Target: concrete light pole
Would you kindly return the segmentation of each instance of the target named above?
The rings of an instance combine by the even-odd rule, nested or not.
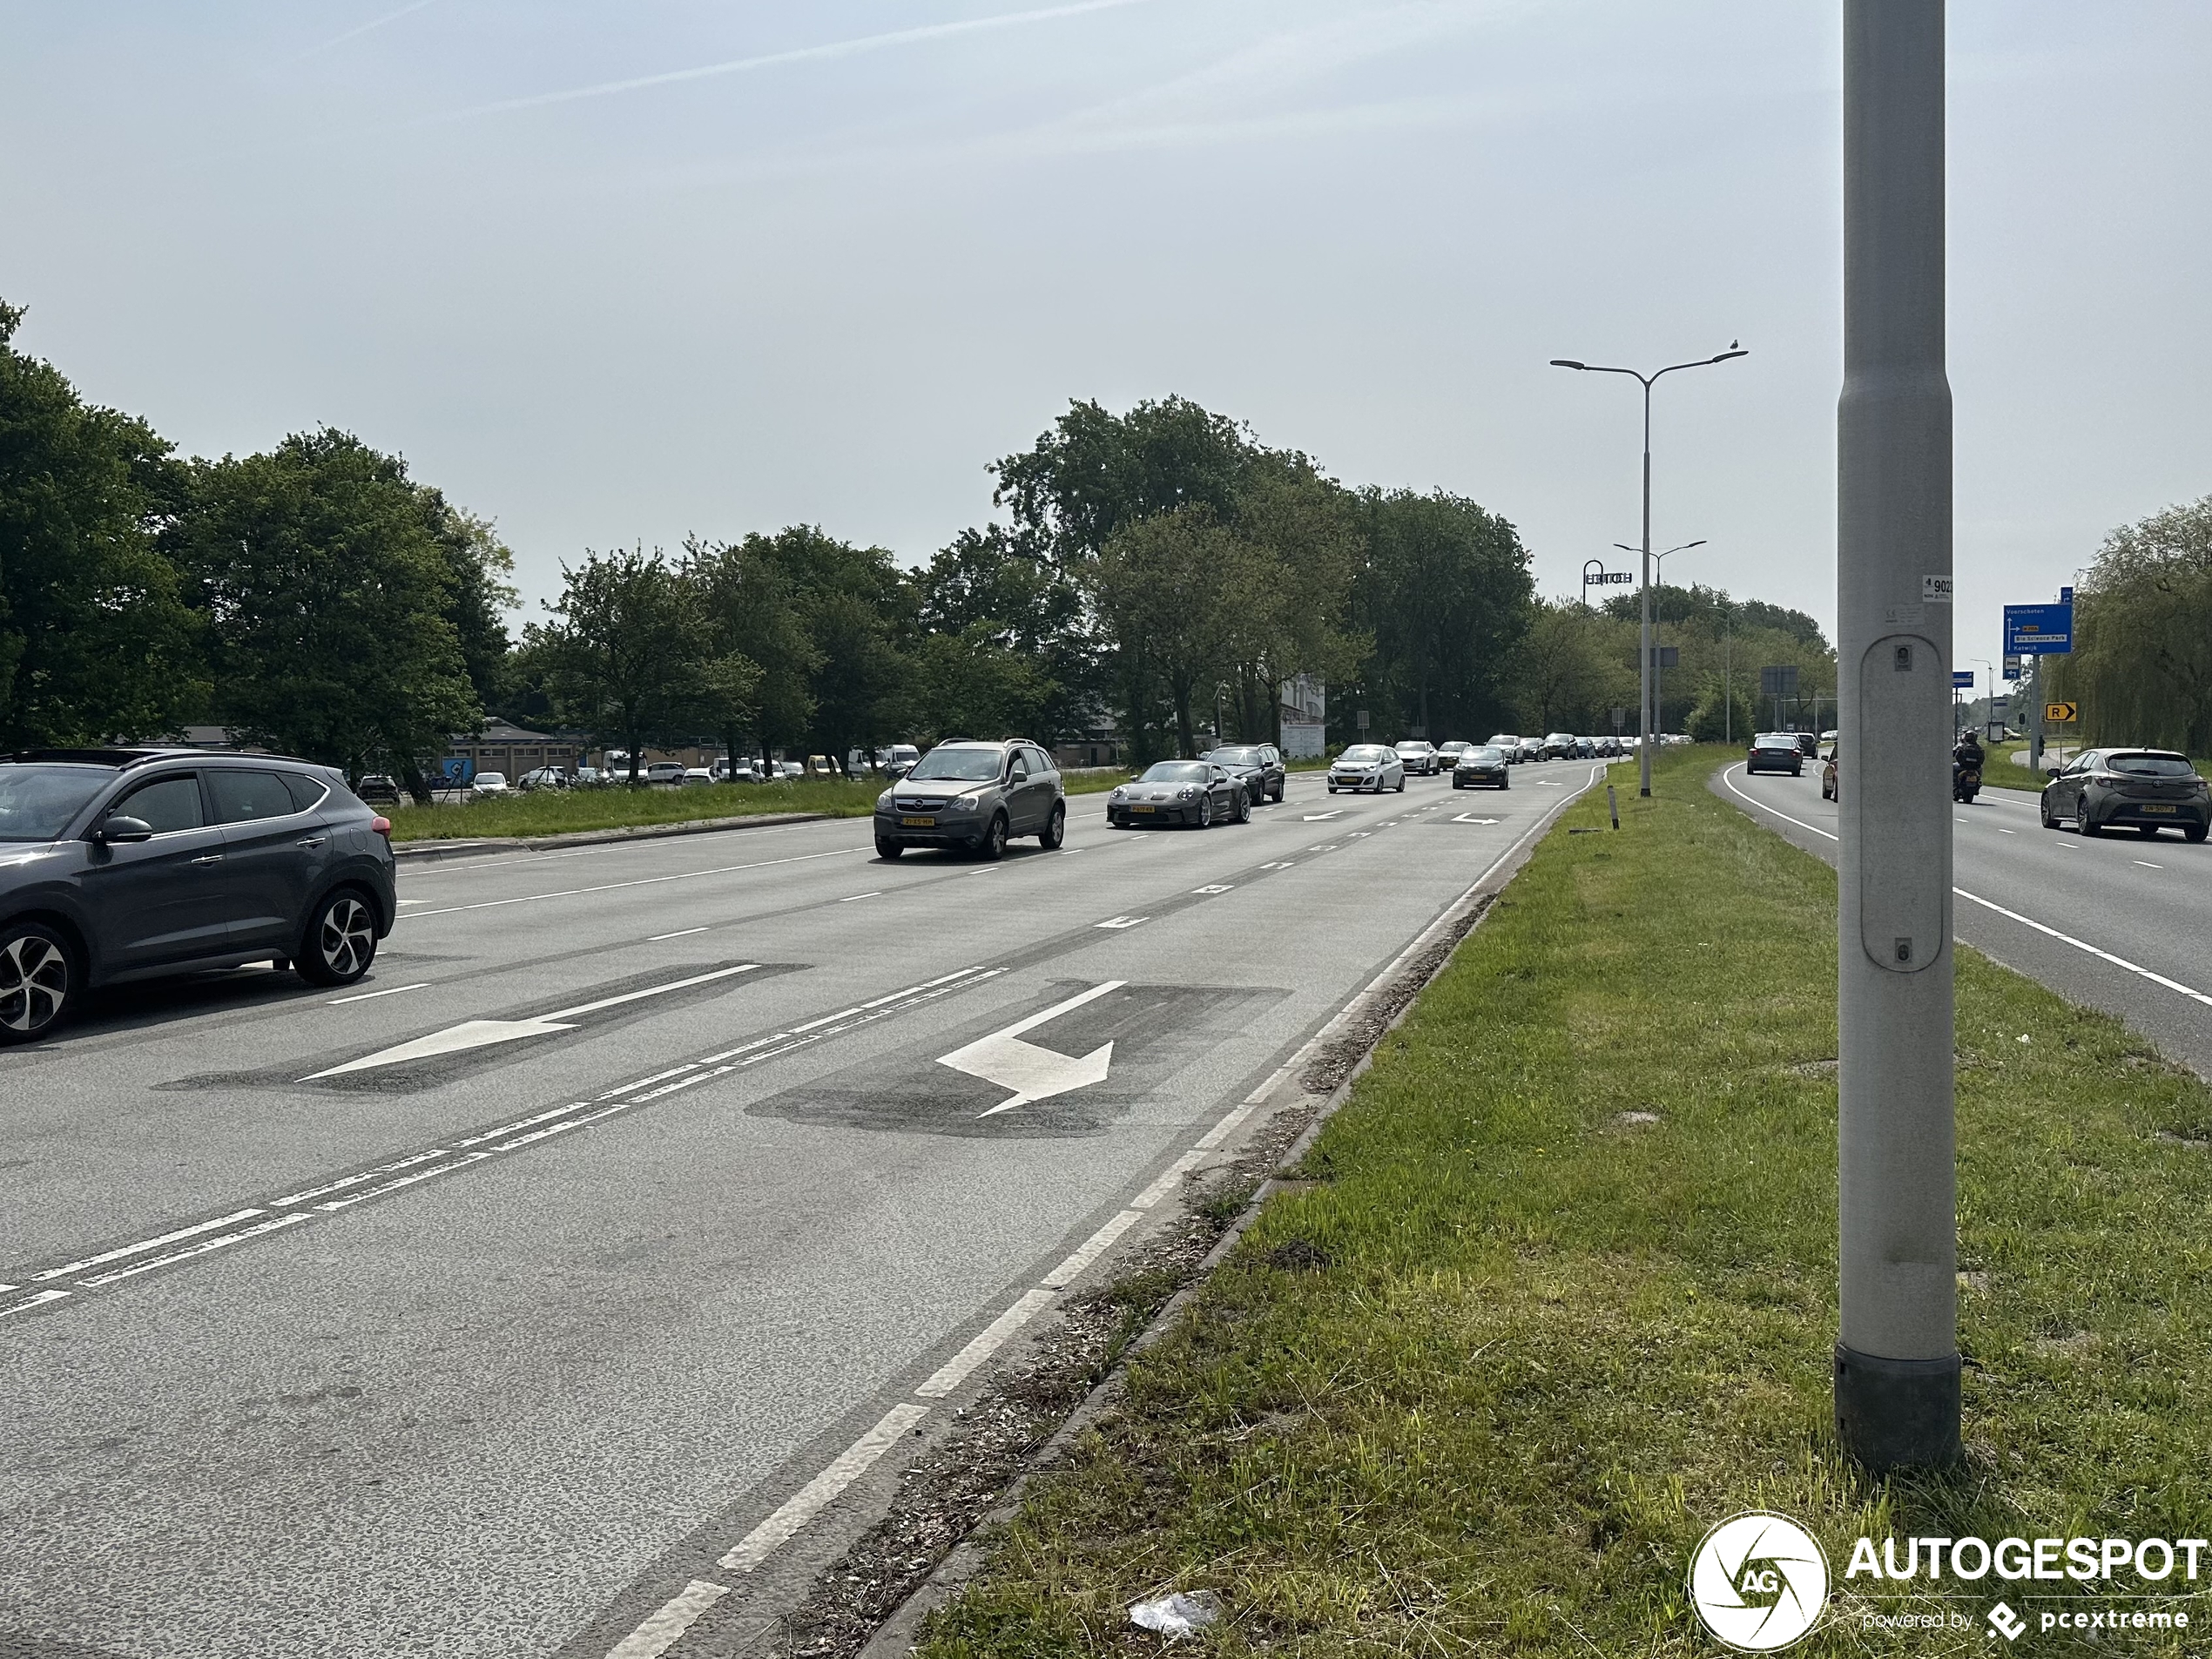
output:
[[[1659,659],[1662,649],[1659,633],[1661,620],[1656,610],[1649,603],[1650,634],[1648,650],[1653,660],[1650,665],[1651,702],[1656,729],[1663,733],[1663,667]],[[1664,590],[1663,561],[1673,554],[1707,544],[1702,538],[1649,556],[1656,569],[1656,589]],[[1616,543],[1621,550],[1634,552],[1637,550]]]
[[[1839,1110],[1840,1330],[1833,1372],[1837,1430],[1845,1450],[1874,1469],[1947,1464],[1960,1455],[1960,1363],[1956,1338],[1952,845],[1947,724],[1952,639],[1952,437],[1945,328],[1945,17],[1942,0],[1844,0],[1844,380],[1838,411],[1838,636],[1840,745],[1851,775],[1839,795]]]
[[[1642,593],[1640,637],[1642,653],[1641,678],[1640,795],[1648,799],[1651,793],[1651,754],[1656,740],[1652,651],[1653,632],[1650,414],[1652,386],[1659,377],[1678,370],[1716,364],[1749,354],[1733,342],[1730,349],[1708,359],[1668,366],[1648,375],[1635,369],[1590,364],[1573,360],[1550,360],[1551,365],[1580,371],[1623,374],[1638,380],[1643,389],[1642,587]]]

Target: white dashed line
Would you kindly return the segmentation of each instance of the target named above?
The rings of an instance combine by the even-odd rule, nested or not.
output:
[[[1122,930],[1134,927],[1149,918],[1142,916],[1116,916],[1093,925],[1098,928],[1111,930]]]
[[[418,912],[408,919],[415,921],[435,916],[627,889],[649,885],[658,885],[835,857],[855,855],[868,849],[856,847],[754,862],[533,894],[475,902]]]
[[[2151,868],[2156,870],[2161,870],[2166,867],[2157,864],[2135,859],[2133,862],[2142,867]]]
[[[388,996],[426,988],[428,982],[415,982],[330,1000],[328,1005],[337,1006]]]
[[[610,1651],[609,1659],[658,1659],[689,1630],[694,1622],[729,1592],[728,1587],[695,1579]]]
[[[903,1403],[892,1408],[878,1423],[720,1558],[718,1564],[727,1571],[750,1572],[846,1490],[930,1411],[927,1406]]]
[[[839,902],[854,902],[882,895],[881,890],[845,896]]]
[[[648,936],[646,942],[659,942],[667,940],[688,936],[706,931],[707,928],[705,925],[657,935]]]

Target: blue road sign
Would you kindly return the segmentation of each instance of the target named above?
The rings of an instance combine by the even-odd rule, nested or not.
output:
[[[1974,671],[1954,671],[1952,677],[1954,688],[1971,689],[1975,685]]]
[[[2018,681],[2023,676],[2020,657],[2015,653],[2007,653],[2004,658],[2002,667],[2002,678],[2007,681]]]
[[[440,761],[438,767],[439,786],[449,788],[457,788],[468,786],[473,779],[475,768],[473,761],[464,757],[448,757]]]
[[[2069,603],[2004,606],[2004,648],[2006,654],[2038,655],[2070,653],[2073,628],[2073,605]]]

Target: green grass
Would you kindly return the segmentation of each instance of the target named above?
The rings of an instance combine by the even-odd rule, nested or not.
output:
[[[1984,769],[1984,780],[1986,785],[2026,790],[2038,794],[2048,781],[2045,775],[2030,770],[2024,762],[2027,752],[2024,745],[2010,745],[2003,749],[1990,748]],[[2191,763],[2199,774],[2212,779],[2212,759],[2195,759]]]
[[[2212,1534],[2212,1253],[2201,1223],[2212,1193],[2212,1151],[2159,1137],[2212,1135],[2212,1093],[2125,1030],[1962,948],[1958,963],[1961,1311],[1968,1462],[1952,1474],[1874,1480],[1838,1455],[1829,1420],[1836,1261],[1834,877],[1709,793],[1713,749],[1661,756],[1656,799],[1622,799],[1622,833],[1567,836],[1602,821],[1602,797],[1577,803],[1378,1056],[1298,1173],[1318,1184],[1278,1195],[1173,1328],[1131,1364],[1123,1399],[1030,1494],[979,1576],[926,1627],[928,1659],[1158,1652],[1124,1608],[1167,1587],[1221,1591],[1228,1616],[1183,1652],[1230,1655],[1710,1655],[1682,1590],[1688,1553],[1713,1521],[1754,1506],[1791,1513],[1822,1535],[1847,1605],[1795,1655],[1983,1653],[1982,1616],[2006,1584],[1909,1602],[1841,1577],[1857,1534]],[[1850,1613],[1953,1607],[1973,1622],[1961,1638],[1862,1630]],[[2035,1652],[2169,1652],[2141,1637],[2098,1649],[2040,1635]]]

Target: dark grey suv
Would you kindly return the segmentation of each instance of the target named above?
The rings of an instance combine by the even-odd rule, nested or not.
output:
[[[876,850],[886,859],[897,859],[907,846],[942,846],[972,851],[990,860],[1001,858],[1010,837],[1035,834],[1047,849],[1059,848],[1065,835],[1065,805],[1061,775],[1049,752],[1024,739],[988,742],[956,740],[936,745],[878,799],[873,819]]]
[[[348,984],[365,974],[396,912],[389,824],[352,795],[336,771],[282,758],[154,749],[40,750],[0,758],[0,1042],[22,1042],[46,1035],[83,991],[107,984],[258,961],[288,963],[317,985]]]

